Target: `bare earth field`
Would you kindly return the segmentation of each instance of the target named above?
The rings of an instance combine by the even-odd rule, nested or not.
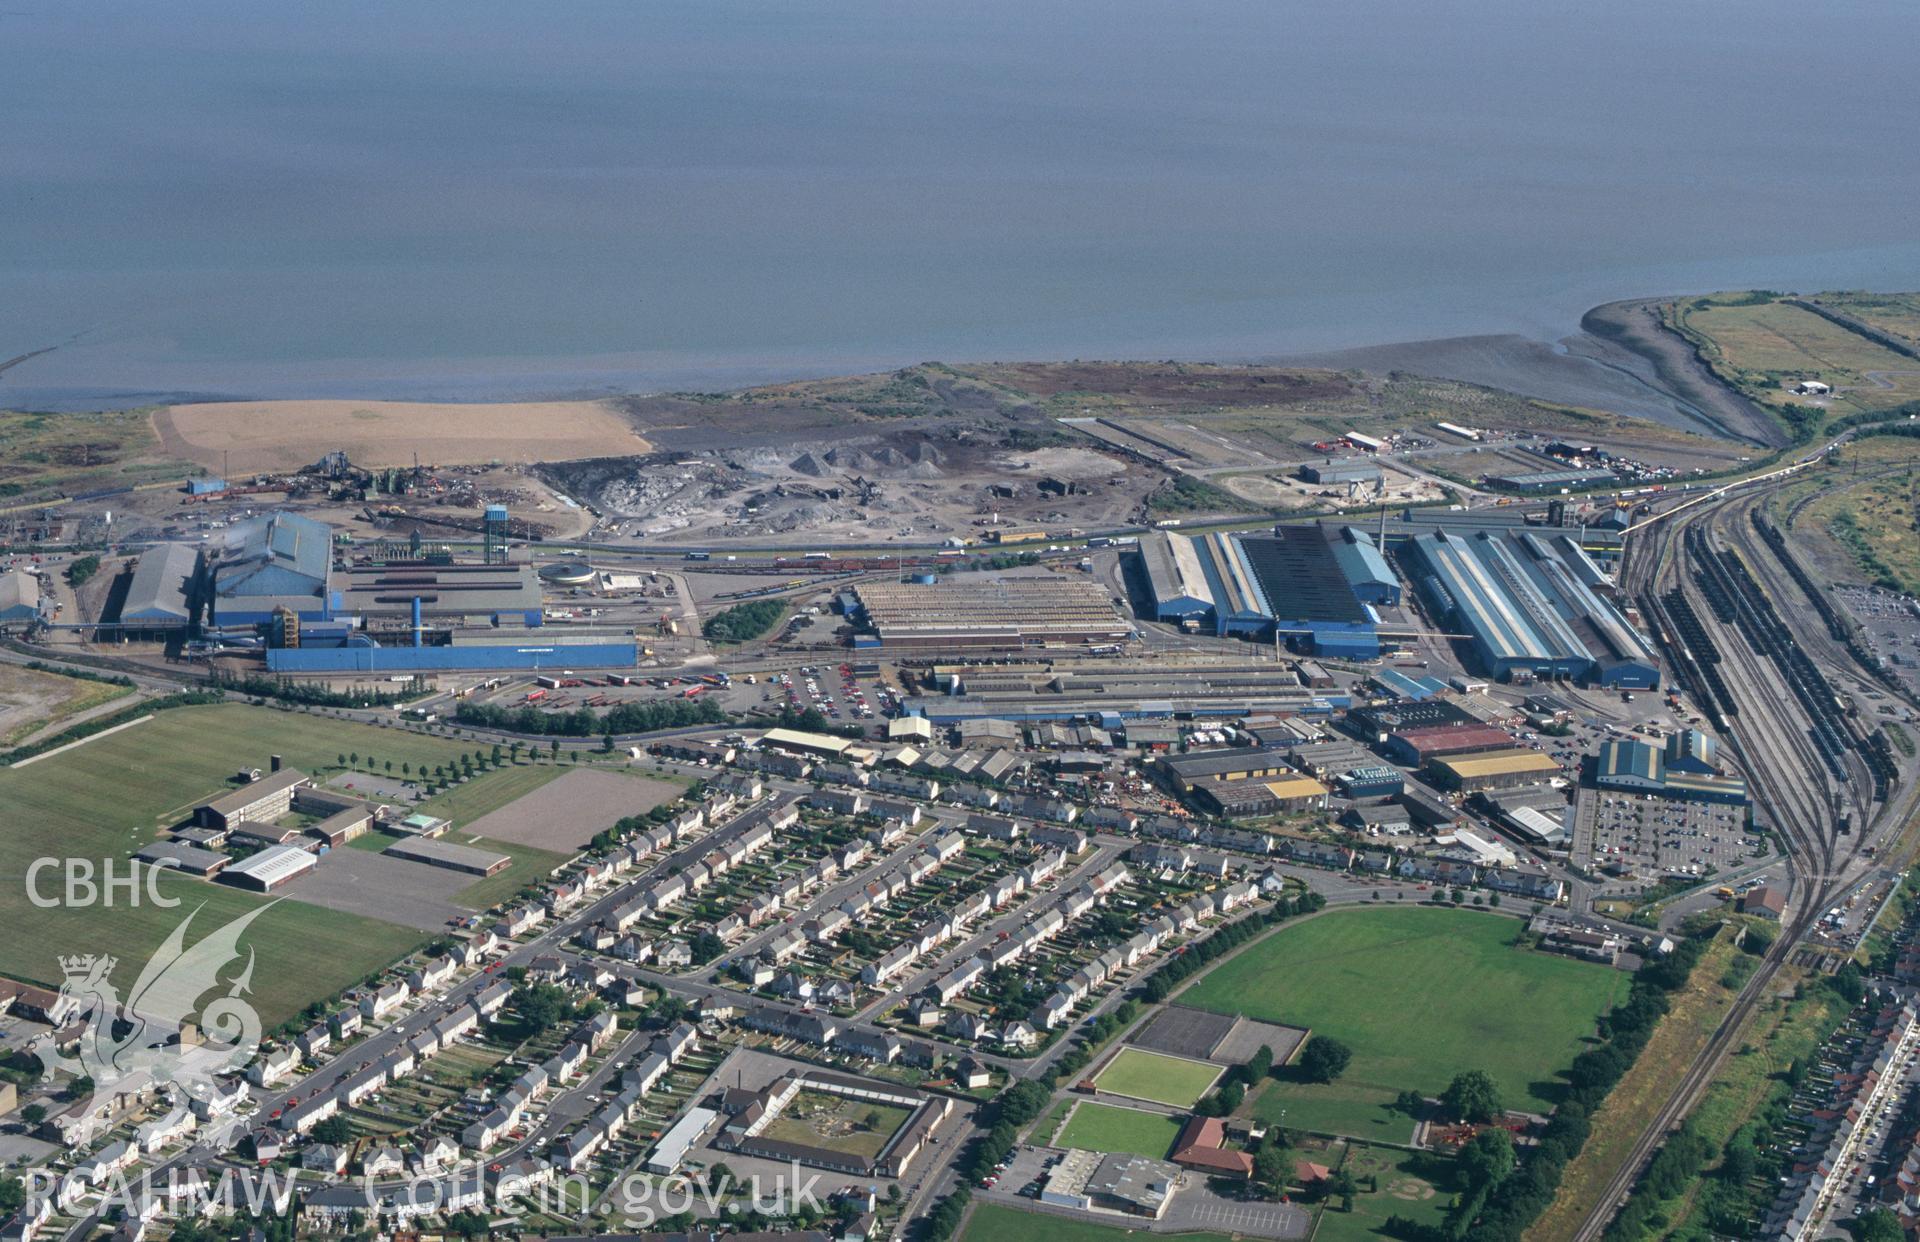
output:
[[[551,462],[646,453],[651,447],[612,406],[598,402],[535,402],[488,404],[445,404],[333,400],[203,403],[171,406],[156,413],[152,422],[166,453],[213,470],[240,473],[290,470],[316,461],[330,450],[344,450],[356,464],[373,467],[411,464],[415,457],[439,465]]]
[[[462,826],[462,831],[495,840],[569,853],[584,847],[594,835],[625,816],[640,814],[677,798],[683,791],[681,785],[593,769],[583,768],[570,771],[502,808]]]
[[[129,694],[127,687],[66,677],[11,665],[0,666],[0,749],[17,745],[75,715]]]

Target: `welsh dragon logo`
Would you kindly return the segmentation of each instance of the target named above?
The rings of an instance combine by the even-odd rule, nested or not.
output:
[[[143,1074],[155,1090],[170,1090],[173,1107],[168,1120],[216,1093],[216,1077],[245,1067],[259,1048],[261,1029],[259,1014],[243,996],[249,991],[254,962],[251,948],[245,951],[246,965],[221,994],[201,1005],[201,998],[221,984],[221,972],[243,955],[238,943],[247,926],[275,903],[267,903],[185,947],[186,935],[202,905],[188,914],[149,959],[124,1002],[111,981],[117,958],[91,954],[60,957],[64,978],[58,1006],[68,1022],[84,1021],[76,1056],[58,1052],[51,1036],[43,1035],[30,1047],[46,1070],[92,1078],[96,1100],[130,1078]],[[179,1036],[189,1023],[198,1031],[198,1041],[190,1043]]]

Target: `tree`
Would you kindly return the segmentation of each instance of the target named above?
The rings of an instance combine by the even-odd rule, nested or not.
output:
[[[695,964],[705,964],[725,951],[725,943],[710,929],[702,929],[693,936],[689,942],[689,948]]]
[[[360,757],[357,752],[349,752],[348,761],[350,767],[357,767]]]
[[[1503,1111],[1497,1087],[1484,1071],[1470,1070],[1456,1075],[1443,1093],[1442,1103],[1447,1114],[1462,1122],[1487,1123],[1499,1117]]]
[[[567,998],[563,989],[554,984],[541,983],[521,987],[515,991],[511,998],[513,1006],[529,1029],[540,1030],[556,1025],[565,1015],[567,1010]]]
[[[77,588],[92,578],[97,573],[102,560],[98,555],[90,554],[75,559],[66,568],[65,575],[70,585]]]
[[[553,760],[557,763],[561,747],[558,736],[550,740],[550,753]]]
[[[25,1187],[19,1178],[0,1178],[0,1214],[10,1214],[25,1205]]]
[[[27,1106],[21,1110],[22,1119],[30,1126],[37,1126],[44,1121],[47,1114],[46,1108],[38,1102]]]
[[[1491,1187],[1502,1181],[1512,1172],[1516,1161],[1511,1135],[1504,1129],[1490,1127],[1482,1130],[1463,1147],[1458,1158],[1461,1168],[1473,1185]]]
[[[1342,1201],[1342,1211],[1353,1212],[1354,1198],[1358,1191],[1358,1187],[1351,1173],[1344,1168],[1335,1171],[1328,1183],[1328,1194],[1339,1196]]]
[[[1036,1118],[1049,1102],[1050,1096],[1046,1087],[1039,1082],[1024,1079],[1007,1088],[996,1100],[996,1106],[999,1116],[1013,1122],[1016,1126],[1024,1124]]]
[[[1269,1193],[1276,1196],[1284,1193],[1287,1180],[1291,1173],[1291,1165],[1288,1149],[1282,1139],[1278,1138],[1278,1127],[1269,1130],[1267,1138],[1253,1154],[1253,1180]]]
[[[390,759],[384,761],[384,771],[389,775],[392,773],[394,765],[392,760]]]
[[[337,754],[337,766],[342,767],[346,767],[348,762],[348,756],[343,752]]]
[[[470,1209],[462,1209],[448,1218],[448,1230],[463,1238],[475,1238],[485,1236],[489,1231],[489,1224],[485,1216]]]
[[[69,1081],[60,1094],[62,1099],[68,1101],[75,1101],[86,1097],[92,1094],[95,1088],[95,1083],[93,1077],[86,1075],[80,1075]]]
[[[1858,1005],[1865,996],[1865,987],[1864,976],[1857,963],[1848,960],[1828,981],[1829,986],[1835,994],[1852,1006]]]
[[[411,770],[411,765],[409,761],[402,761],[401,766],[401,771],[404,778],[410,776]]]
[[[1340,1076],[1348,1066],[1352,1053],[1346,1044],[1330,1036],[1316,1035],[1309,1040],[1301,1056],[1300,1067],[1303,1074],[1310,1082],[1330,1083]]]
[[[347,1118],[337,1115],[323,1120],[312,1128],[310,1135],[314,1142],[332,1144],[343,1144],[352,1141],[352,1130]]]
[[[1896,1216],[1886,1208],[1876,1208],[1860,1216],[1854,1231],[1855,1242],[1903,1242],[1906,1236]]]

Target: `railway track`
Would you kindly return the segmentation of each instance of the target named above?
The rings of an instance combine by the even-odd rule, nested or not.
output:
[[[1754,648],[1738,620],[1724,621],[1709,606],[1700,578],[1713,573],[1724,588],[1726,566],[1706,563],[1721,554],[1720,542],[1735,550],[1754,577],[1768,614],[1823,657],[1831,654],[1832,641],[1825,628],[1808,643],[1804,622],[1813,609],[1781,611],[1772,601],[1799,599],[1802,592],[1754,529],[1752,511],[1793,477],[1678,514],[1632,542],[1621,575],[1622,592],[1654,603],[1653,624],[1673,624],[1663,595],[1687,601],[1720,656],[1718,671],[1727,703],[1702,705],[1740,761],[1757,804],[1766,811],[1786,852],[1791,913],[1775,941],[1672,1094],[1650,1121],[1574,1235],[1576,1242],[1596,1242],[1630,1192],[1647,1160],[1692,1110],[1717,1074],[1782,967],[1806,957],[1808,937],[1824,909],[1872,868],[1862,853],[1885,829],[1903,824],[1920,796],[1920,782],[1877,802],[1857,752],[1836,770],[1814,740],[1814,721],[1772,660]],[[1843,835],[1838,830],[1841,811],[1849,814],[1856,831]],[[1748,617],[1749,628],[1765,617]]]

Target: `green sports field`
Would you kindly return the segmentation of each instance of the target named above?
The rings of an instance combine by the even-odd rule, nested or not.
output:
[[[1180,1119],[1137,1109],[1083,1101],[1075,1110],[1053,1145],[1110,1153],[1131,1153],[1155,1159],[1165,1159],[1182,1125]]]
[[[1143,1231],[1104,1225],[1057,1215],[1035,1213],[991,1203],[977,1202],[961,1237],[963,1242],[1116,1242],[1135,1237],[1152,1237],[1158,1242],[1229,1242],[1226,1235],[1211,1233],[1148,1234]]]
[[[1625,997],[1630,977],[1608,967],[1510,947],[1519,922],[1488,914],[1423,907],[1370,907],[1330,912],[1277,931],[1203,975],[1179,1000],[1196,1007],[1300,1026],[1343,1040],[1353,1048],[1352,1064],[1331,1089],[1281,1083],[1263,1093],[1258,1110],[1288,1108],[1287,1125],[1388,1138],[1374,1123],[1380,1105],[1405,1088],[1436,1094],[1459,1071],[1478,1068],[1492,1074],[1509,1106],[1544,1110],[1552,1107],[1555,1075],[1571,1062],[1602,1012]],[[1342,1122],[1318,1126],[1312,1116]]]
[[[261,896],[169,873],[161,878],[162,893],[186,902],[174,909],[126,905],[41,908],[28,899],[25,873],[41,857],[123,865],[130,855],[182,819],[193,804],[230,788],[226,780],[239,766],[265,767],[269,754],[282,754],[289,765],[309,771],[333,766],[341,753],[427,766],[452,760],[462,748],[431,737],[266,708],[228,704],[168,710],[143,723],[21,768],[0,769],[0,922],[11,934],[0,938],[0,972],[54,986],[60,982],[59,954],[110,953],[122,959],[113,981],[124,988],[188,910],[205,903],[192,928],[195,936],[264,903]],[[258,957],[252,977],[253,999],[270,1026],[376,971],[423,940],[416,930],[284,900],[252,925],[247,939]],[[39,889],[59,889],[57,873],[41,873]]]
[[[1188,1108],[1204,1096],[1223,1071],[1219,1066],[1125,1046],[1093,1080],[1100,1091],[1136,1099],[1148,1100],[1174,1107]]]

